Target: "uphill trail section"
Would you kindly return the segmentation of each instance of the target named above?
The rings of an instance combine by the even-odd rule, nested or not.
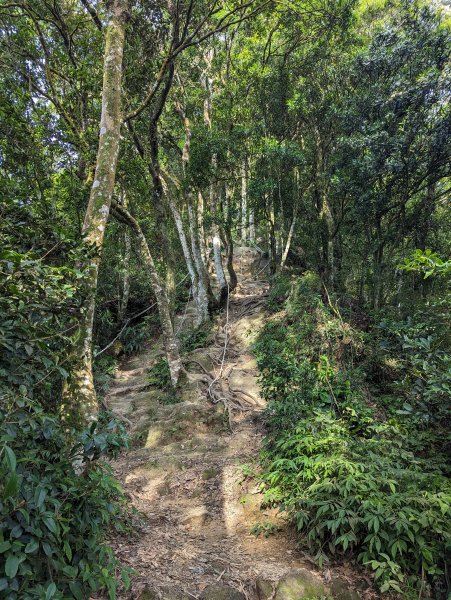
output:
[[[243,467],[256,459],[264,432],[261,418],[265,403],[259,392],[257,365],[251,348],[265,320],[264,304],[269,282],[259,279],[261,273],[255,252],[239,247],[237,254],[238,286],[224,311],[215,321],[211,335],[205,346],[184,354],[185,375],[176,403],[168,403],[161,391],[149,385],[148,372],[162,354],[161,344],[155,343],[152,347],[125,361],[117,372],[115,382],[106,400],[110,408],[125,419],[138,442],[113,465],[114,472],[134,506],[143,514],[143,524],[131,538],[115,537],[111,542],[117,558],[136,571],[130,590],[119,595],[120,599],[165,600],[288,600],[336,598],[354,600],[365,597],[353,590],[344,571],[318,573],[310,561],[298,552],[292,530],[274,510],[260,510],[262,498],[255,481],[245,476]],[[193,320],[194,307],[188,304],[184,313],[177,318],[176,327],[182,332]],[[271,530],[271,535],[254,535],[259,527]]]

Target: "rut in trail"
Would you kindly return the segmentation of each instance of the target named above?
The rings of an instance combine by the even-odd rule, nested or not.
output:
[[[273,511],[260,511],[261,497],[255,483],[243,477],[243,466],[256,458],[263,434],[261,415],[264,404],[259,392],[257,367],[251,347],[265,319],[263,306],[268,287],[267,281],[260,280],[255,264],[256,254],[242,247],[237,254],[238,287],[227,308],[215,323],[211,344],[184,356],[188,380],[181,392],[181,402],[169,405],[161,404],[161,392],[148,386],[148,370],[162,353],[158,344],[125,362],[117,373],[116,381],[107,398],[108,406],[130,422],[131,431],[140,433],[142,445],[131,450],[113,465],[115,473],[136,508],[145,515],[145,522],[137,537],[113,539],[113,547],[118,558],[139,573],[133,578],[132,589],[119,598],[183,600],[193,599],[218,600],[295,600],[326,597],[332,587],[333,597],[355,599],[360,597],[339,579],[326,572],[322,579],[309,562],[298,555],[291,531]],[[251,531],[252,527],[262,522],[270,522],[281,528],[272,535],[256,537]],[[178,318],[178,329],[192,322],[194,307],[188,305],[185,313]]]

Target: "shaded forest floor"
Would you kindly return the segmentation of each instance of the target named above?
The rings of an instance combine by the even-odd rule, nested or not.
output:
[[[117,558],[136,571],[131,589],[119,598],[186,600],[192,598],[234,600],[257,598],[261,600],[297,600],[302,597],[355,599],[372,597],[367,580],[344,565],[318,572],[308,558],[297,550],[293,531],[274,510],[260,510],[262,498],[254,481],[246,475],[246,465],[251,464],[257,456],[264,431],[261,415],[265,404],[259,393],[257,366],[252,351],[252,345],[265,319],[263,306],[269,282],[259,279],[255,253],[247,249],[238,249],[237,258],[238,287],[227,309],[217,318],[205,347],[184,354],[186,375],[176,402],[148,383],[149,370],[162,355],[162,346],[158,343],[122,363],[106,400],[111,409],[125,418],[137,441],[131,449],[113,464],[114,472],[134,506],[144,515],[141,530],[127,538],[113,538],[112,543]],[[194,307],[188,304],[184,313],[177,318],[177,326],[182,332],[193,320]],[[271,535],[254,535],[252,528],[271,529]]]

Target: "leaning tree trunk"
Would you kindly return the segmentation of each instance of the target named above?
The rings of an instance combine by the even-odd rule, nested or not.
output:
[[[170,303],[166,289],[162,282],[155,265],[149,246],[138,221],[122,206],[114,203],[113,208],[118,217],[132,228],[137,238],[142,255],[149,270],[152,291],[156,298],[160,322],[164,338],[164,343],[171,377],[171,381],[173,386],[177,385],[182,367],[178,345],[172,321],[172,317]]]
[[[70,418],[77,414],[82,421],[87,422],[94,416],[98,408],[92,373],[92,336],[95,306],[95,299],[101,251],[113,193],[120,140],[121,118],[121,98],[122,64],[126,25],[129,4],[128,0],[114,0],[108,3],[109,15],[106,31],[103,75],[102,106],[99,141],[94,179],[85,216],[82,232],[89,257],[85,281],[86,297],[80,322],[80,335],[75,350],[77,352],[76,363],[70,374],[63,393],[63,416]]]
[[[118,309],[118,322],[121,323],[124,321],[130,295],[130,270],[131,248],[131,242],[129,229],[127,228],[124,233],[124,252],[122,262],[122,271],[123,277]],[[127,199],[124,193],[122,192],[121,204],[125,207],[127,207]]]
[[[186,193],[186,202],[188,210],[188,216],[191,244],[192,255],[197,276],[197,285],[193,289],[198,315],[199,324],[206,322],[209,318],[209,309],[213,307],[214,301],[208,274],[202,257],[197,224],[197,216],[194,211],[193,204],[193,194],[188,185]],[[184,128],[185,134],[185,141],[182,153],[182,169],[185,177],[190,158],[191,125],[188,117],[180,102],[175,101],[175,109],[180,118]]]
[[[297,204],[293,212],[293,216],[292,220],[288,234],[287,239],[280,263],[280,269],[283,270],[285,266],[286,262],[290,249],[296,223],[297,219]]]
[[[197,327],[209,319],[208,307],[208,301],[206,293],[202,295],[202,287],[189,247],[187,238],[184,230],[182,218],[174,202],[168,198],[168,203],[172,212],[187,267],[191,280],[193,296],[196,308],[196,320],[195,324]]]

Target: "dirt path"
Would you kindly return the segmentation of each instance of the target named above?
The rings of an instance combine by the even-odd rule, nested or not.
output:
[[[264,403],[259,393],[256,362],[252,352],[252,344],[264,321],[262,306],[268,287],[267,281],[253,280],[252,269],[256,254],[243,248],[238,255],[239,285],[228,307],[217,321],[210,345],[186,355],[187,381],[178,404],[163,405],[160,391],[148,387],[147,372],[162,351],[158,345],[125,362],[107,399],[111,408],[125,417],[130,423],[132,432],[139,434],[143,446],[134,448],[114,464],[114,470],[137,509],[146,515],[145,523],[137,538],[114,540],[113,544],[117,557],[138,572],[131,591],[121,598],[184,600],[199,598],[207,600],[239,600],[245,598],[288,600],[325,597],[324,581],[297,552],[290,532],[273,511],[260,511],[261,496],[253,483],[243,476],[243,466],[255,459],[260,446],[263,432],[260,418]],[[261,522],[271,522],[281,528],[269,537],[251,534],[252,527]],[[343,582],[332,581],[333,597],[360,598],[354,592],[336,592]],[[178,326],[183,327],[192,321],[192,307],[188,305],[185,314],[178,319]],[[331,575],[326,572],[326,583],[331,584]],[[224,404],[229,405],[230,413],[224,412]]]

